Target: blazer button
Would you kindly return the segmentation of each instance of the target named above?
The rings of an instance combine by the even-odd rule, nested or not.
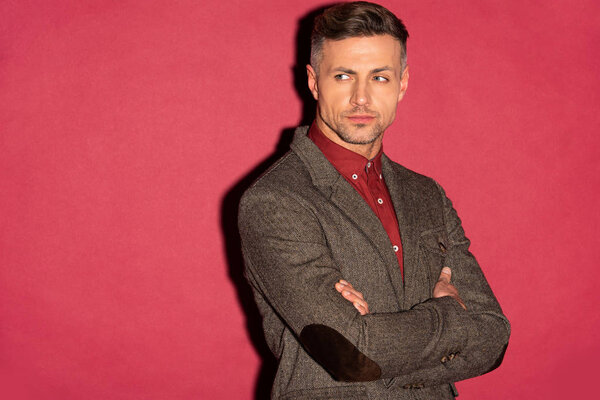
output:
[[[455,353],[451,353],[450,355],[449,353],[448,360],[453,360],[455,357]]]
[[[443,363],[446,363],[448,360],[449,359],[445,356],[443,356],[440,361]]]

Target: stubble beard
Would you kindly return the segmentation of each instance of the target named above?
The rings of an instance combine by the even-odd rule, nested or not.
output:
[[[326,125],[343,141],[350,144],[359,145],[366,145],[374,142],[384,133],[385,129],[380,120],[379,114],[359,109],[354,109],[350,111],[340,114],[338,121],[329,121],[321,116],[321,118]],[[360,112],[375,116],[375,120],[373,125],[369,128],[367,124],[353,124],[349,122],[346,123],[342,122],[347,116],[359,113]],[[358,134],[353,132],[359,131],[361,132]]]

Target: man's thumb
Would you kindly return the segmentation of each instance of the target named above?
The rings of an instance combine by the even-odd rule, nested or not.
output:
[[[451,277],[451,269],[448,267],[443,267],[439,278],[440,281],[443,281],[447,283],[450,283]]]

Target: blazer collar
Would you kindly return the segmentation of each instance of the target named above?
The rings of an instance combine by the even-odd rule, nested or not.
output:
[[[296,129],[293,140],[290,146],[293,152],[296,153],[306,166],[311,176],[314,186],[331,186],[337,182],[342,177],[339,173],[327,159],[316,145],[307,136],[309,126],[303,126]]]
[[[297,154],[307,167],[313,182],[317,186],[330,186],[336,183],[342,177],[340,174],[327,159],[313,141],[309,139],[307,135],[309,128],[307,125],[296,128],[292,142],[290,146],[293,152]],[[401,180],[405,178],[404,174],[398,174],[392,166],[393,162],[383,153],[381,156],[382,170],[384,174],[393,175],[393,180]]]

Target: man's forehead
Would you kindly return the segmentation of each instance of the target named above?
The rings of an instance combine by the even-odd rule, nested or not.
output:
[[[390,69],[394,69],[399,67],[401,63],[401,53],[402,53],[400,41],[389,35],[377,35],[373,36],[365,36],[353,37],[337,40],[328,39],[324,41],[322,49],[322,64],[326,64],[330,68],[359,66],[363,67],[380,68],[386,67]]]

